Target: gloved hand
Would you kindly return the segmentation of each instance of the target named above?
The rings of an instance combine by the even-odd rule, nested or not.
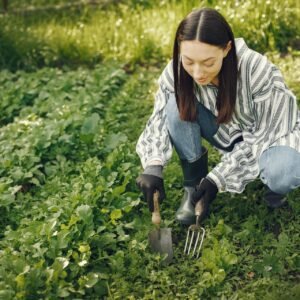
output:
[[[146,168],[144,172],[136,179],[136,183],[140,190],[143,192],[144,198],[147,201],[150,212],[154,212],[153,196],[155,191],[159,191],[159,202],[162,203],[166,196],[165,193],[164,185],[164,181],[162,177],[162,166],[158,165],[153,165],[155,166],[150,166]]]
[[[192,198],[192,204],[195,206],[197,202],[201,200],[202,209],[202,213],[200,216],[200,221],[207,217],[209,213],[209,208],[210,204],[216,197],[218,190],[217,186],[211,181],[207,178],[203,178],[200,183],[200,184],[196,186],[196,189],[194,193],[193,191]]]

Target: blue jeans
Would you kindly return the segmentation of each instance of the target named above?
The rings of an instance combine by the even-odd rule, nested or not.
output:
[[[231,152],[235,144],[243,140],[242,137],[237,139],[229,147],[225,148],[218,144],[213,137],[216,133],[218,129],[218,125],[216,122],[216,117],[207,109],[201,103],[197,102],[197,113],[198,117],[196,122],[189,122],[180,120],[179,114],[174,94],[170,94],[170,97],[166,106],[167,121],[169,134],[175,149],[180,159],[190,162],[194,162],[200,158],[202,154],[201,146],[203,138],[217,148],[229,152]],[[259,159],[260,177],[263,183],[267,185],[272,191],[281,194],[285,194],[294,189],[300,186],[300,153],[291,147],[283,146],[271,147],[264,151]]]

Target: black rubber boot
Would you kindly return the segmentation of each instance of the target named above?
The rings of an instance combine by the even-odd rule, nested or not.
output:
[[[208,152],[206,148],[202,147],[202,155],[197,161],[190,163],[186,160],[181,160],[181,164],[183,172],[184,182],[183,180],[184,192],[183,198],[181,204],[177,211],[175,216],[178,221],[183,224],[188,225],[195,223],[195,210],[192,204],[192,193],[194,192],[196,185],[200,183],[201,179],[207,175],[208,171]]]
[[[278,208],[284,206],[287,202],[285,195],[280,194],[273,192],[270,188],[266,186],[264,197],[264,199],[266,203],[267,206],[272,209]]]

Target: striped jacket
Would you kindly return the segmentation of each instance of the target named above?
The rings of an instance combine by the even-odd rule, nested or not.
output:
[[[248,48],[242,37],[235,40],[237,50],[239,75],[237,85],[237,98],[235,112],[231,121],[226,124],[221,124],[213,139],[226,148],[238,137],[242,135],[243,141],[237,144],[231,152],[223,154],[220,162],[212,169],[208,175],[216,184],[220,192],[227,191],[241,193],[247,184],[259,176],[259,158],[263,151],[272,146],[286,145],[293,148],[300,152],[300,112],[298,111],[296,97],[285,85],[280,71],[264,56]],[[172,156],[172,146],[167,129],[165,107],[169,92],[174,94],[172,60],[166,67],[158,80],[159,86],[155,99],[154,110],[145,128],[138,141],[136,149],[144,168],[156,161],[160,161],[163,167]],[[212,85],[202,86],[195,84],[195,92],[197,99],[217,117],[216,101],[217,87]]]

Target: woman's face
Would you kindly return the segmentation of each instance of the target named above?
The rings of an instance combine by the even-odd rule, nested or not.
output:
[[[218,75],[222,67],[223,59],[228,53],[231,48],[231,43],[230,41],[225,49],[195,40],[193,41],[182,41],[180,47],[182,62],[183,67],[186,71],[194,80],[194,81],[200,85],[206,85],[212,83],[218,86]]]

